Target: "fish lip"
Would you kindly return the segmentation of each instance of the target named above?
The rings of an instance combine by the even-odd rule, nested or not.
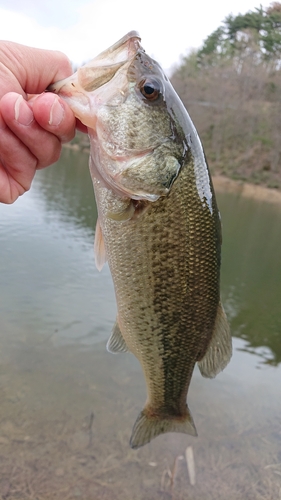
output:
[[[47,92],[62,93],[62,95],[69,96],[75,91],[75,84],[83,79],[83,74],[88,70],[93,71],[97,68],[104,68],[104,75],[107,71],[111,71],[116,66],[116,73],[122,65],[127,64],[135,57],[139,50],[143,50],[140,44],[141,39],[139,33],[136,31],[130,31],[118,41],[77,70],[73,75],[48,86],[46,90]],[[85,84],[81,82],[81,86],[85,88]],[[111,79],[115,73],[112,73]],[[94,80],[93,75],[90,77]]]
[[[140,47],[140,44],[141,38],[138,32],[134,30],[132,30],[125,35],[119,40],[110,47],[98,55],[95,59],[103,58],[106,54],[111,54],[115,53],[115,57],[116,57],[116,53],[119,52],[120,48],[124,45],[128,44],[128,55],[130,59],[132,57],[131,56],[136,54]]]

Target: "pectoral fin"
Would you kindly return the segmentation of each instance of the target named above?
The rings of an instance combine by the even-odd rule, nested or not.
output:
[[[112,353],[127,352],[129,351],[123,337],[117,321],[116,321],[110,338],[109,339],[106,346],[107,350]]]
[[[220,302],[219,304],[215,324],[212,338],[205,356],[198,362],[198,366],[203,377],[214,378],[218,373],[224,369],[230,360],[232,355],[232,342],[230,328],[222,305]]]
[[[135,208],[132,200],[128,199],[128,204],[123,207],[119,211],[113,212],[109,212],[107,213],[107,217],[118,222],[124,222],[129,220],[133,217],[135,212]]]
[[[99,270],[100,272],[107,260],[105,247],[104,240],[102,232],[99,221],[99,219],[97,219],[95,235],[94,249],[95,257],[95,263],[98,270]]]

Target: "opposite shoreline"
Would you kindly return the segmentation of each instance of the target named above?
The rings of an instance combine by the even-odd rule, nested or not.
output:
[[[213,175],[212,178],[215,190],[218,193],[235,193],[241,196],[246,198],[250,198],[275,204],[281,205],[281,191],[259,185],[256,185],[242,181],[229,179],[230,178],[219,175]]]
[[[212,179],[214,186],[216,192],[221,193],[235,193],[243,197],[250,198],[258,200],[281,205],[281,191],[277,189],[270,188],[264,187],[266,186],[252,184],[241,180],[234,180],[230,178],[220,175],[212,174]],[[89,154],[90,151],[87,142],[83,151],[80,143],[68,143],[63,145],[64,148],[71,149],[75,151],[80,151],[82,150],[84,154]]]

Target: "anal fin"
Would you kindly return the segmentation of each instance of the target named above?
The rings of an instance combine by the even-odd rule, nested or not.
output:
[[[112,353],[127,352],[129,351],[123,337],[117,321],[116,321],[110,338],[109,339],[106,346],[107,350]]]
[[[212,338],[206,353],[202,359],[198,362],[198,366],[203,377],[214,378],[218,373],[224,369],[230,360],[232,355],[232,342],[230,329],[223,306],[220,301],[218,308]]]

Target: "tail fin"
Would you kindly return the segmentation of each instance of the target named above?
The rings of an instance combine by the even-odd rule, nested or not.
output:
[[[139,415],[133,427],[130,443],[131,448],[136,449],[150,442],[154,438],[161,434],[169,432],[176,432],[188,434],[195,436],[197,436],[197,432],[189,409],[186,406],[186,414],[180,417],[170,416],[165,416],[161,417],[161,415],[155,416],[151,416],[145,408]]]

